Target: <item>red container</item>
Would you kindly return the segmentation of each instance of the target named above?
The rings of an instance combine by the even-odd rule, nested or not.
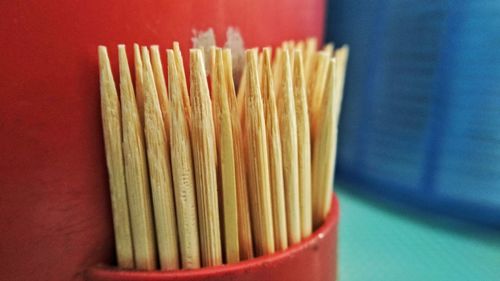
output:
[[[0,223],[0,280],[82,280],[84,271],[90,266],[100,263],[112,264],[114,249],[111,215],[100,114],[97,50],[98,45],[108,45],[115,74],[117,70],[116,44],[121,43],[127,44],[130,55],[132,43],[159,44],[162,49],[172,45],[173,40],[179,41],[185,55],[191,43],[192,30],[213,27],[220,44],[225,41],[225,31],[230,25],[239,28],[247,46],[276,45],[286,39],[301,39],[311,35],[322,38],[324,19],[324,0],[262,0],[242,1],[185,0],[179,1],[153,0],[96,0],[76,1],[46,0],[27,0],[23,1],[0,1],[0,51],[2,57],[0,64]]]
[[[86,277],[88,281],[232,281],[236,280],[243,281],[335,281],[337,273],[337,232],[339,213],[337,197],[333,197],[331,210],[323,225],[308,238],[299,244],[293,246],[285,251],[268,256],[264,256],[234,264],[194,270],[172,271],[156,271],[152,272],[142,271],[124,271],[103,266],[99,266],[89,270]]]

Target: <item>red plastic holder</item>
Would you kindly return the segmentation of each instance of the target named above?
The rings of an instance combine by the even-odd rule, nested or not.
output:
[[[235,264],[204,268],[195,270],[165,271],[127,271],[105,266],[99,266],[89,269],[85,277],[89,281],[236,281],[276,281],[280,280],[293,281],[335,281],[337,274],[337,234],[339,214],[338,200],[335,196],[332,201],[331,210],[323,225],[308,238],[298,244],[291,247],[285,251],[248,260]]]
[[[0,52],[2,56],[0,71],[0,213],[0,280],[17,281],[32,280],[63,281],[83,281],[88,268],[97,264],[112,264],[114,248],[112,216],[101,120],[97,45],[107,45],[113,71],[118,74],[117,55],[117,44],[126,44],[130,66],[133,66],[133,42],[145,46],[159,44],[163,66],[165,71],[166,56],[165,49],[171,47],[173,41],[179,41],[184,56],[185,68],[188,69],[188,50],[191,45],[192,30],[206,30],[211,27],[215,32],[218,44],[224,44],[228,26],[239,28],[247,47],[278,46],[285,40],[299,40],[315,35],[321,43],[324,30],[326,0],[235,0],[229,1],[195,0],[170,1],[160,0],[94,0],[78,1],[28,0],[24,1],[0,1]]]

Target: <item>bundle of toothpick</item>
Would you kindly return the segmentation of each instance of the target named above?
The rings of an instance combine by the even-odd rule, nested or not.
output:
[[[189,54],[189,75],[187,79],[182,56],[178,42],[161,54],[158,46],[144,47],[133,45],[133,76],[124,45],[118,45],[119,87],[115,84],[106,47],[98,47],[100,77],[102,121],[112,207],[118,268],[152,270],[190,269],[234,263],[254,257],[282,251],[308,237],[320,226],[328,213],[332,198],[338,122],[348,53],[348,47],[335,48],[330,44],[318,50],[315,38],[298,42],[287,41],[274,50],[270,48],[245,50],[242,77],[233,77],[233,53],[228,49],[214,47],[207,49],[190,49]]]

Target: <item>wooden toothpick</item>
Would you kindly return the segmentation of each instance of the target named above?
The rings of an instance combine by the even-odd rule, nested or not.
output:
[[[274,90],[276,97],[278,97],[281,90],[282,72],[283,72],[282,68],[283,50],[280,46],[276,50],[275,55],[272,66],[273,73],[273,77],[274,85],[275,89]]]
[[[178,42],[174,42],[173,45],[174,57],[177,67],[178,74],[178,78],[181,80],[180,82],[182,93],[183,104],[186,117],[188,121],[190,120],[191,110],[189,94],[187,86],[187,78],[186,80],[184,65],[182,56],[179,44]]]
[[[231,50],[214,47],[207,53],[211,60],[205,60],[201,49],[190,49],[189,69],[185,70],[179,42],[166,52],[168,73],[164,73],[158,46],[142,47],[134,43],[135,89],[132,80],[124,44],[118,46],[120,90],[116,89],[106,48],[100,45],[98,49],[99,61],[102,123],[113,215],[117,262],[121,269],[152,270],[159,268],[163,270],[193,269],[228,264],[284,250],[310,236],[314,228],[321,226],[330,209],[333,189],[338,126],[349,50],[347,46],[336,49],[332,43],[319,48],[317,39],[311,38],[304,41],[285,41],[277,48],[271,66],[272,48],[266,48],[259,54],[258,49],[245,50],[245,63],[237,66],[243,70],[236,96]],[[190,75],[189,90],[185,72]],[[206,70],[205,61],[209,62],[210,69]]]
[[[339,123],[341,105],[343,97],[343,93],[347,63],[348,60],[349,50],[348,46],[345,45],[337,50],[335,55],[336,59],[336,69],[335,78],[334,93],[333,116],[334,121],[333,122],[335,126],[334,132],[334,141],[332,141],[333,145],[333,156],[332,181],[331,188],[327,189],[327,193],[326,197],[327,201],[324,208],[324,218],[328,214],[331,204],[331,200],[334,187],[334,180],[336,157],[338,126],[338,121]]]
[[[338,97],[336,106],[333,111],[337,113],[337,125],[339,117],[341,104],[343,99],[343,95],[345,79],[347,65],[349,54],[349,46],[345,45],[335,51],[335,56],[337,63],[337,77],[336,94]]]
[[[144,125],[144,96],[142,91],[143,87],[143,67],[140,48],[138,44],[134,44],[134,57],[135,79],[135,100],[136,98],[138,112],[142,127]]]
[[[294,55],[293,83],[294,87],[293,93],[294,93],[295,108],[297,124],[298,161],[299,177],[300,210],[301,224],[301,235],[302,239],[306,238],[312,233],[311,180],[311,154],[310,131],[305,82],[302,54],[301,50],[295,50]]]
[[[308,84],[311,79],[311,75],[314,63],[314,55],[317,49],[317,39],[315,38],[308,38],[306,41],[305,45],[304,60],[304,70],[305,80]]]
[[[168,62],[168,80],[170,104],[169,113],[170,135],[170,145],[172,174],[174,186],[177,218],[177,225],[179,237],[182,266],[183,269],[191,269],[200,267],[200,257],[199,238],[197,214],[194,177],[191,149],[191,143],[187,118],[184,111],[185,105],[183,104],[181,79],[179,76],[178,66],[175,59],[173,50],[167,50]]]
[[[138,111],[131,79],[130,72],[124,45],[118,45],[119,58],[120,80],[121,108],[122,112],[123,144],[125,172],[128,189],[129,203],[136,269],[151,270],[156,269],[156,255],[155,238],[153,226],[153,218],[149,186],[147,166],[143,138],[143,133]]]
[[[274,241],[271,199],[267,148],[265,121],[258,72],[258,57],[256,49],[246,50],[246,65],[247,69],[244,108],[246,130],[247,148],[248,158],[247,172],[249,179],[249,192],[252,205],[251,211],[255,245],[257,255],[265,255],[273,253],[275,248]]]
[[[247,71],[246,64],[242,72],[242,76],[240,82],[236,99],[237,105],[237,110],[241,124],[244,124],[244,108],[245,92],[247,87],[246,82]]]
[[[305,41],[302,40],[298,42],[297,43],[295,47],[295,50],[298,50],[302,53],[300,54],[304,54],[305,50]]]
[[[215,67],[211,73],[212,79],[214,86],[212,89],[212,94],[214,110],[214,121],[216,129],[216,133],[217,147],[220,170],[222,198],[222,207],[224,223],[224,231],[225,259],[227,263],[234,263],[240,260],[238,233],[238,219],[236,181],[235,154],[234,147],[234,143],[228,97],[228,91],[223,60],[222,50],[217,48],[214,60]]]
[[[164,270],[173,270],[179,268],[177,232],[172,181],[170,166],[170,156],[167,137],[163,120],[159,97],[151,63],[149,53],[146,47],[142,47],[143,75],[143,92],[145,100],[144,112],[145,120],[145,136],[147,151],[151,187],[153,202],[158,252],[159,256],[160,268]],[[166,88],[161,89],[161,82],[156,83],[163,93],[161,95],[165,100],[163,101],[166,105]],[[160,76],[161,65],[156,61],[157,78],[164,81]],[[155,60],[159,58],[159,54],[154,54],[158,56]]]
[[[240,255],[240,259],[245,260],[253,257],[253,248],[249,204],[246,176],[245,163],[245,153],[243,143],[243,137],[241,129],[240,117],[238,113],[233,74],[231,51],[228,49],[223,49],[223,63],[225,70],[226,81],[227,85],[228,100],[231,116],[231,121],[234,145],[234,153],[236,174],[237,194],[238,231]]]
[[[329,58],[333,56],[334,50],[334,45],[333,43],[329,43],[327,44],[323,47],[323,51],[327,54]]]
[[[272,206],[274,238],[275,242],[275,250],[280,251],[286,249],[288,245],[285,199],[284,191],[282,153],[278,115],[276,105],[276,101],[270,63],[270,49],[266,47],[263,51],[263,69],[261,77],[262,85],[261,85],[264,108],[267,140],[270,178]]]
[[[154,82],[155,85],[162,116],[163,122],[164,123],[166,132],[168,132],[168,105],[167,90],[163,68],[161,61],[161,57],[158,45],[153,45],[150,47],[151,55],[151,62],[153,74]]]
[[[283,50],[282,69],[281,93],[278,97],[278,112],[280,128],[282,152],[283,158],[283,169],[285,192],[285,197],[287,217],[287,224],[288,244],[292,245],[299,242],[301,238],[299,194],[298,154],[297,131],[296,116],[293,90],[292,75],[288,50]]]
[[[313,149],[312,176],[313,204],[313,223],[316,228],[321,225],[329,209],[329,205],[333,184],[334,166],[336,155],[337,127],[335,123],[335,116],[334,107],[337,98],[335,94],[335,69],[336,71],[335,59],[331,59],[329,63],[327,79],[327,84],[319,114],[320,118],[319,122],[317,138],[314,144]]]
[[[310,82],[308,86],[308,102],[309,116],[311,131],[311,143],[314,143],[317,134],[319,118],[320,118],[319,114],[321,103],[323,99],[323,94],[325,91],[325,87],[327,78],[328,68],[328,64],[330,57],[326,51],[323,51],[316,53],[315,58],[316,63]]]
[[[101,103],[101,110],[104,140],[108,172],[115,239],[116,254],[118,267],[126,269],[134,269],[134,260],[131,229],[126,184],[122,148],[122,136],[120,120],[120,106],[116,88],[111,69],[106,47],[98,46],[100,81]]]
[[[216,150],[213,119],[211,104],[204,64],[203,53],[198,49],[192,49],[190,52],[190,92],[192,111],[190,128],[193,148],[193,161],[195,169],[195,173],[200,233],[201,256],[203,266],[214,266],[222,263],[220,227],[217,189],[216,164]]]

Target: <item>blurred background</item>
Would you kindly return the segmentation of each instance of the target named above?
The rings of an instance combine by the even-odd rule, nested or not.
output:
[[[327,7],[326,40],[351,46],[340,125],[336,180],[336,188],[341,200],[340,261],[340,280],[500,280],[500,86],[500,53],[497,49],[500,42],[500,1],[406,0],[351,1],[347,0],[330,0]]]

